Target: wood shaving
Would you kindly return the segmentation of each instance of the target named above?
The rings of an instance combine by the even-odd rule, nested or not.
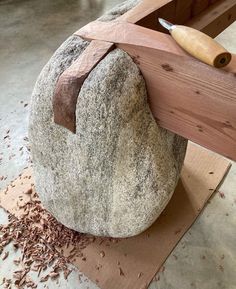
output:
[[[21,262],[20,257],[19,259],[15,259],[13,260],[14,264],[18,266]]]
[[[66,281],[68,277],[72,271],[72,269],[65,269],[63,273],[64,274],[64,278]]]
[[[143,274],[141,271],[138,275],[138,279],[139,277],[140,279]]]
[[[12,215],[8,216],[9,223],[6,225],[0,225],[0,249],[2,249],[13,240],[14,250],[22,249],[22,257],[13,261],[17,266],[22,265],[24,269],[20,270],[14,272],[13,280],[10,283],[5,280],[5,282],[9,289],[12,283],[18,288],[27,288],[25,287],[37,288],[37,285],[28,277],[28,272],[33,271],[38,272],[38,277],[44,271],[51,266],[53,266],[53,270],[45,276],[41,277],[40,282],[46,282],[49,278],[53,280],[58,279],[61,272],[65,279],[67,279],[72,270],[68,268],[71,258],[81,257],[84,262],[86,259],[81,252],[89,243],[94,242],[95,238],[87,235],[76,232],[62,225],[48,212],[42,207],[33,186],[24,193],[30,196],[30,200],[21,205],[23,212],[19,219]],[[66,247],[71,248],[68,257],[62,255]],[[8,252],[5,252],[1,259],[4,260],[8,257]]]
[[[224,272],[224,269],[222,265],[219,265],[219,268],[221,272]]]
[[[121,267],[119,267],[119,274],[120,276],[124,276],[124,273]]]
[[[220,198],[224,199],[225,198],[225,194],[223,192],[219,192],[219,194]]]
[[[55,279],[59,277],[59,273],[57,272],[51,272],[50,274],[49,272],[49,277],[52,277],[50,278]]]
[[[5,252],[2,258],[2,260],[4,260],[8,257],[9,253],[10,252]],[[5,244],[4,243],[4,245],[5,245]]]
[[[182,230],[183,229],[177,229],[174,233],[175,235],[180,233]]]
[[[45,282],[49,279],[49,275],[45,275],[47,276],[41,277],[40,282]]]
[[[7,279],[4,277],[2,281],[1,285],[5,285],[4,286],[3,288],[6,289],[10,289],[11,287],[12,282],[11,279]]]
[[[165,266],[162,266],[161,270],[159,270],[163,273],[165,270]]]
[[[32,194],[32,188],[29,189],[25,192],[23,193],[28,194]]]

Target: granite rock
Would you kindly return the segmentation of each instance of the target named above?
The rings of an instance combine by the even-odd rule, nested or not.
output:
[[[186,150],[186,140],[158,126],[151,113],[147,101],[147,94],[144,80],[137,66],[124,51],[116,49],[109,53],[90,74],[84,83],[78,97],[76,112],[76,135],[53,122],[52,97],[58,77],[83,51],[87,47],[88,43],[76,36],[70,36],[55,53],[43,69],[37,81],[32,95],[29,133],[34,169],[34,176],[37,191],[44,206],[62,223],[68,227],[78,231],[101,236],[124,237],[132,236],[140,233],[149,227],[158,217],[172,196],[179,177]],[[130,7],[131,3],[135,3],[139,1],[128,1]]]

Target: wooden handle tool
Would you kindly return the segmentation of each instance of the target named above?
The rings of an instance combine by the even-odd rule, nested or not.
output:
[[[226,66],[231,60],[231,54],[222,46],[213,39],[207,35],[195,29],[186,26],[180,25],[175,25],[159,17],[159,22],[164,28],[168,29],[171,35],[180,46],[191,55],[205,63],[215,67],[220,68]]]

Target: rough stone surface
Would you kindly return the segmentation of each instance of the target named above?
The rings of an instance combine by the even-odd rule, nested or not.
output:
[[[186,149],[186,140],[157,126],[148,106],[145,83],[137,66],[126,53],[117,49],[108,54],[90,74],[84,83],[78,98],[76,113],[76,121],[77,131],[75,135],[66,129],[53,123],[52,98],[58,76],[82,53],[88,43],[75,36],[70,36],[55,53],[42,71],[38,79],[32,96],[29,132],[34,168],[34,174],[37,191],[45,207],[63,224],[78,231],[104,236],[123,237],[132,236],[138,234],[147,228],[155,221],[171,198],[178,180]],[[128,1],[129,6],[137,1]]]

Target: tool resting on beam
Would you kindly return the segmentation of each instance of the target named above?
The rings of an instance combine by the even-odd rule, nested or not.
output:
[[[175,25],[159,17],[160,24],[169,31],[172,36],[181,47],[191,55],[203,62],[218,68],[222,68],[230,63],[232,57],[231,54],[227,51],[219,44],[209,36],[193,28],[181,25]]]
[[[91,43],[81,56],[61,75],[57,84],[53,101],[54,118],[55,122],[75,132],[75,107],[78,99],[78,94],[84,80],[89,73],[108,52],[116,47],[122,49],[128,53],[139,67],[145,80],[148,93],[150,108],[157,122],[161,126],[205,147],[232,159],[236,161],[236,56],[232,54],[232,62],[221,70],[205,64],[195,59],[182,49],[169,35],[134,24],[129,19],[135,18],[135,23],[150,16],[142,10],[143,5],[153,14],[157,15],[162,8],[175,2],[161,0],[163,1],[144,1],[134,9],[134,15],[130,10],[116,21],[108,22],[92,22],[80,29],[74,34],[91,41]],[[229,10],[232,14],[229,22],[236,17],[235,5],[229,5]],[[217,3],[222,4],[220,0],[211,6],[215,9]],[[153,2],[158,5],[157,10],[153,9]],[[194,18],[187,21],[194,22]],[[212,17],[211,21],[215,21]]]

